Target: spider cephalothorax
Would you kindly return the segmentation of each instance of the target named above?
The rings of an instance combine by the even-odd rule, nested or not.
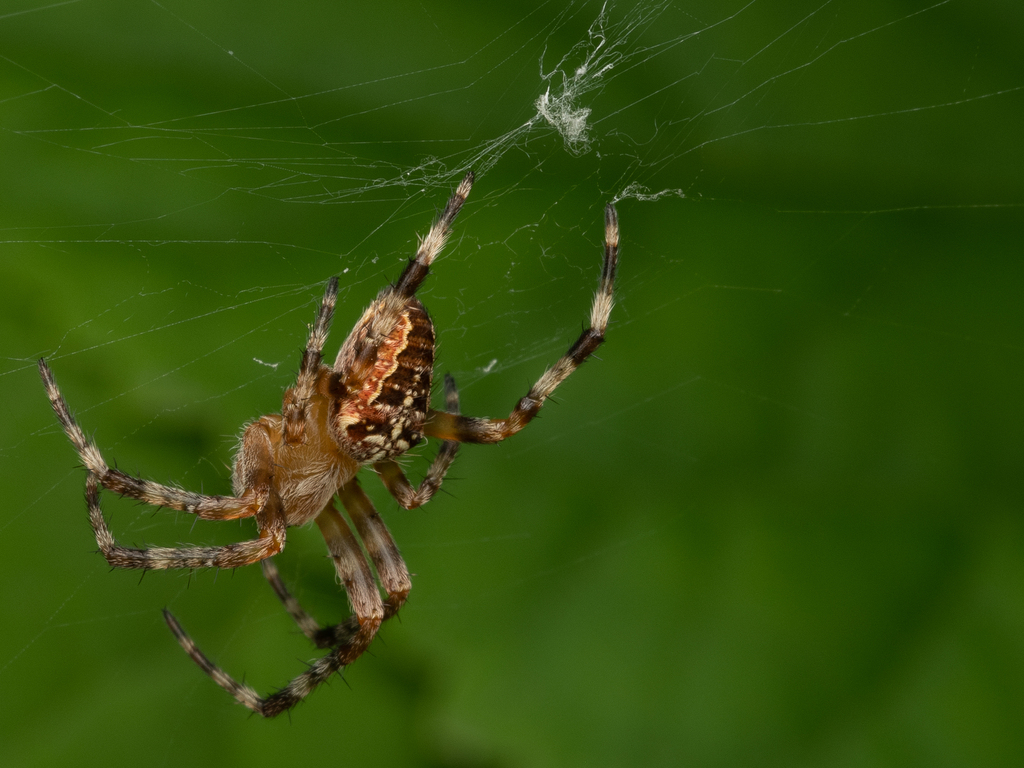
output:
[[[409,573],[388,530],[360,486],[356,474],[369,464],[401,506],[410,509],[426,503],[440,486],[461,442],[492,443],[506,439],[527,425],[555,389],[602,343],[610,314],[618,245],[617,215],[611,204],[606,208],[604,261],[599,287],[592,307],[590,325],[557,363],[546,371],[504,420],[461,416],[454,379],[445,376],[445,410],[429,408],[434,360],[434,329],[428,314],[415,295],[473,184],[472,172],[465,177],[395,285],[385,288],[361,317],[330,367],[321,360],[336,300],[337,278],[330,279],[310,333],[295,386],[285,391],[281,414],[263,416],[246,426],[233,468],[233,496],[204,495],[136,478],[109,466],[75,421],[44,359],[38,365],[53,409],[87,469],[86,496],[90,520],[102,554],[113,567],[144,569],[238,567],[261,561],[271,586],[310,641],[330,651],[278,692],[265,697],[227,675],[206,658],[169,612],[164,612],[170,628],[193,660],[242,704],[270,718],[290,708],[367,649],[382,622],[395,615],[411,589]],[[133,549],[117,544],[99,507],[100,487],[143,502],[215,521],[254,517],[260,535],[254,540],[217,547]],[[270,558],[284,548],[287,528],[316,521],[353,607],[353,615],[339,625],[322,627],[301,608],[283,584]],[[396,459],[426,437],[441,439],[441,446],[420,486],[412,487]],[[355,531],[333,505],[338,497]],[[376,582],[363,552],[364,547],[378,573]]]

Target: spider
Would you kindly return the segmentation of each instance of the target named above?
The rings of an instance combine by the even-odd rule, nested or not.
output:
[[[461,443],[498,443],[520,431],[534,418],[549,395],[602,344],[612,305],[618,246],[618,219],[613,205],[606,206],[604,262],[588,326],[559,361],[545,372],[505,419],[474,418],[460,415],[458,391],[451,375],[444,376],[445,411],[429,408],[435,341],[433,324],[415,293],[444,245],[450,229],[473,184],[473,172],[466,175],[395,284],[385,288],[370,305],[343,344],[332,367],[321,360],[336,301],[338,278],[329,279],[305,347],[295,385],[284,392],[282,413],[263,416],[245,427],[233,466],[233,496],[205,495],[135,477],[109,466],[75,421],[44,358],[38,364],[55,415],[87,469],[86,498],[90,522],[101,552],[112,567],[142,569],[236,568],[261,561],[265,577],[302,632],[319,648],[330,650],[282,689],[265,697],[229,676],[206,657],[166,608],[164,618],[181,646],[201,669],[250,710],[269,718],[291,709],[319,685],[363,654],[383,622],[397,614],[411,590],[410,574],[389,531],[359,484],[356,472],[369,464],[401,507],[412,509],[428,502],[438,489]],[[254,517],[259,532],[256,539],[224,546],[134,549],[118,545],[107,525],[100,507],[100,487],[147,504],[188,513],[209,521]],[[311,522],[317,523],[351,604],[353,615],[338,625],[321,627],[288,592],[270,558],[284,549],[287,528]],[[396,460],[426,437],[438,438],[442,443],[421,484],[413,488]],[[335,507],[335,497],[342,503],[351,525]],[[363,553],[363,547],[376,569],[377,582]]]

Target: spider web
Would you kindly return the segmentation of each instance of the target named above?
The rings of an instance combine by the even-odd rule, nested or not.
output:
[[[11,413],[0,425],[0,455],[10,497],[0,518],[6,549],[1,657],[3,765],[40,764],[83,753],[108,722],[131,723],[132,743],[114,738],[107,754],[151,754],[157,763],[317,758],[326,723],[342,719],[348,759],[377,760],[386,740],[397,764],[872,763],[907,754],[927,764],[998,763],[1020,751],[1022,531],[1020,526],[1021,234],[1024,74],[1018,56],[1022,11],[1012,2],[542,2],[505,9],[397,2],[367,8],[83,0],[45,4],[13,0],[0,11],[0,109],[3,391]],[[464,448],[443,493],[421,512],[402,513],[370,477],[364,481],[415,573],[412,604],[337,687],[314,694],[286,731],[243,717],[174,646],[157,610],[167,604],[215,660],[264,692],[296,675],[309,651],[253,568],[230,574],[111,574],[93,551],[81,499],[82,474],[45,404],[34,365],[45,354],[80,421],[111,461],[156,480],[224,493],[239,426],[280,406],[325,279],[341,276],[330,356],[378,288],[394,278],[466,169],[478,182],[422,295],[439,329],[438,369],[455,375],[466,413],[502,416],[577,334],[597,283],[604,204],[616,203],[622,226],[622,266],[608,346],[565,384],[537,424],[501,448]],[[104,497],[104,509],[123,544],[226,543],[254,535],[249,524],[209,525]],[[313,615],[337,621],[345,610],[315,531],[294,531],[279,564]],[[434,450],[429,446],[406,463],[417,480]],[[889,724],[898,723],[906,754],[894,748]]]

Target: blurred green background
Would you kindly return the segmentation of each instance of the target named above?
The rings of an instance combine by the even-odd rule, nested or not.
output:
[[[0,584],[0,765],[26,765],[793,766],[1010,766],[1024,762],[1024,523],[1021,518],[1024,357],[1024,65],[1019,2],[813,2],[616,4],[597,27],[602,4],[375,4],[86,0],[50,6],[7,0],[0,14],[0,269],[2,541]],[[442,494],[422,510],[403,512],[369,475],[365,480],[415,575],[410,604],[341,680],[274,722],[251,717],[199,671],[174,643],[159,613],[168,605],[211,658],[264,692],[284,684],[315,656],[253,568],[213,574],[111,572],[96,553],[82,499],[83,475],[44,398],[34,360],[46,354],[71,405],[111,462],[154,479],[224,493],[235,439],[246,420],[279,409],[325,279],[339,273],[342,293],[330,354],[379,287],[395,276],[468,164],[482,171],[450,245],[422,293],[439,327],[439,369],[457,376],[466,413],[501,416],[577,334],[599,270],[602,205],[621,196],[622,275],[607,346],[562,388],[534,426],[504,446],[464,448]],[[105,513],[123,544],[229,543],[252,535],[251,523],[202,523],[104,496]],[[294,530],[278,565],[302,602],[325,623],[345,616],[346,605],[316,530]],[[588,83],[571,107],[589,109],[589,145],[570,147],[536,116],[535,99]],[[433,447],[408,466],[420,478]]]

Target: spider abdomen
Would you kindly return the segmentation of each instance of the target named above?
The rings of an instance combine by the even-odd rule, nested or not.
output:
[[[373,366],[362,387],[339,401],[332,417],[332,429],[339,444],[346,453],[360,463],[372,463],[396,457],[422,441],[422,426],[429,408],[435,341],[433,325],[425,309],[418,300],[412,299],[405,306],[393,331],[380,343]],[[354,338],[365,332],[368,312],[353,331]]]

